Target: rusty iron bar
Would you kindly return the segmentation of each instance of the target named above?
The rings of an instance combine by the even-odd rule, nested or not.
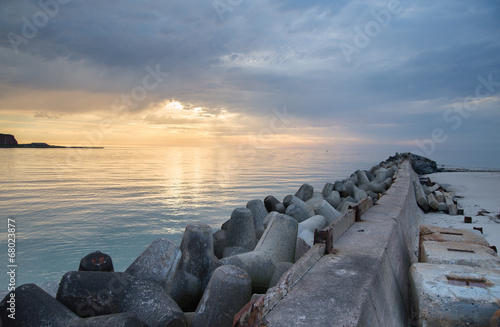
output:
[[[316,229],[314,233],[314,244],[325,244],[325,252],[326,254],[330,254],[334,253],[333,250],[333,227],[331,226],[327,226],[326,228],[322,230],[318,230]]]
[[[265,296],[261,296],[260,298],[252,300],[248,303],[235,315],[233,323],[233,327],[257,327],[264,326],[263,321],[264,300]]]

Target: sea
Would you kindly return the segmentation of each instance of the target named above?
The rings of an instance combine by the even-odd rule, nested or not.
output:
[[[234,209],[246,206],[248,201],[272,195],[281,200],[288,194],[294,194],[303,183],[310,183],[317,191],[321,191],[325,183],[345,179],[357,169],[369,169],[391,154],[376,156],[362,152],[338,152],[326,149],[254,149],[220,148],[143,148],[111,147],[102,149],[0,149],[0,266],[6,272],[0,273],[0,290],[6,290],[9,283],[8,265],[14,265],[16,286],[28,283],[40,284],[58,282],[67,271],[78,270],[80,260],[86,255],[98,250],[111,256],[116,271],[124,271],[156,238],[165,238],[180,244],[186,226],[195,223],[209,224],[215,232],[230,216]]]

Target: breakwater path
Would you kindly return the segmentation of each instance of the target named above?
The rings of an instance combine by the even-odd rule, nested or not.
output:
[[[316,244],[314,249],[310,251],[283,277],[278,285],[264,296],[261,307],[254,305],[254,312],[248,313],[268,326],[406,326],[410,320],[409,269],[412,263],[417,261],[418,249],[418,225],[422,218],[422,211],[417,208],[412,180],[419,179],[411,168],[409,161],[404,161],[400,166],[392,186],[376,205],[370,208],[356,220],[332,246],[333,253],[325,254],[325,244]]]

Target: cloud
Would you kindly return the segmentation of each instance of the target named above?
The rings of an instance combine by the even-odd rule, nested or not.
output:
[[[408,140],[429,135],[434,126],[447,126],[442,117],[444,108],[474,94],[480,76],[492,75],[494,81],[500,81],[500,20],[500,2],[491,0],[479,2],[461,1],[418,2],[406,0],[399,1],[400,11],[380,23],[380,13],[387,9],[388,1],[263,0],[245,1],[235,5],[220,18],[211,1],[168,2],[146,1],[90,1],[72,1],[58,7],[57,13],[27,39],[23,33],[26,21],[31,22],[42,9],[36,2],[3,1],[0,7],[0,110],[19,110],[41,117],[90,113],[105,116],[111,111],[110,104],[140,86],[146,73],[146,66],[159,67],[170,74],[141,101],[128,109],[133,117],[141,117],[151,125],[201,125],[207,121],[218,122],[221,115],[230,114],[247,118],[252,127],[244,131],[255,130],[254,122],[272,119],[272,109],[286,105],[310,134],[329,136],[331,131],[317,126],[352,126],[343,130],[347,138]],[[349,63],[340,47],[342,43],[354,44],[367,27],[379,23],[377,35],[368,36],[368,45],[359,47]],[[187,117],[153,111],[174,98],[185,105],[185,112],[203,107],[202,114]],[[487,130],[499,122],[497,115],[489,119],[479,114],[475,117]],[[29,42],[19,44],[19,53],[14,53],[9,38],[12,32]],[[493,91],[490,107],[499,107],[497,93]],[[472,129],[477,128],[477,136],[482,130],[470,120]]]

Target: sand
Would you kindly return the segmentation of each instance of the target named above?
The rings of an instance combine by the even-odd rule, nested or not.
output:
[[[462,215],[453,216],[441,213],[427,213],[425,216],[425,224],[443,227],[459,228],[464,229],[471,230],[475,227],[482,227],[484,236],[491,246],[496,246],[500,251],[500,218],[496,218],[500,213],[500,172],[444,172],[427,175],[432,181],[441,184],[439,185],[449,184],[446,189],[454,192],[458,199],[458,206],[464,209],[464,215]],[[464,216],[468,216],[472,217],[472,224],[468,224],[464,223]],[[490,213],[477,214],[483,210],[487,211]]]

